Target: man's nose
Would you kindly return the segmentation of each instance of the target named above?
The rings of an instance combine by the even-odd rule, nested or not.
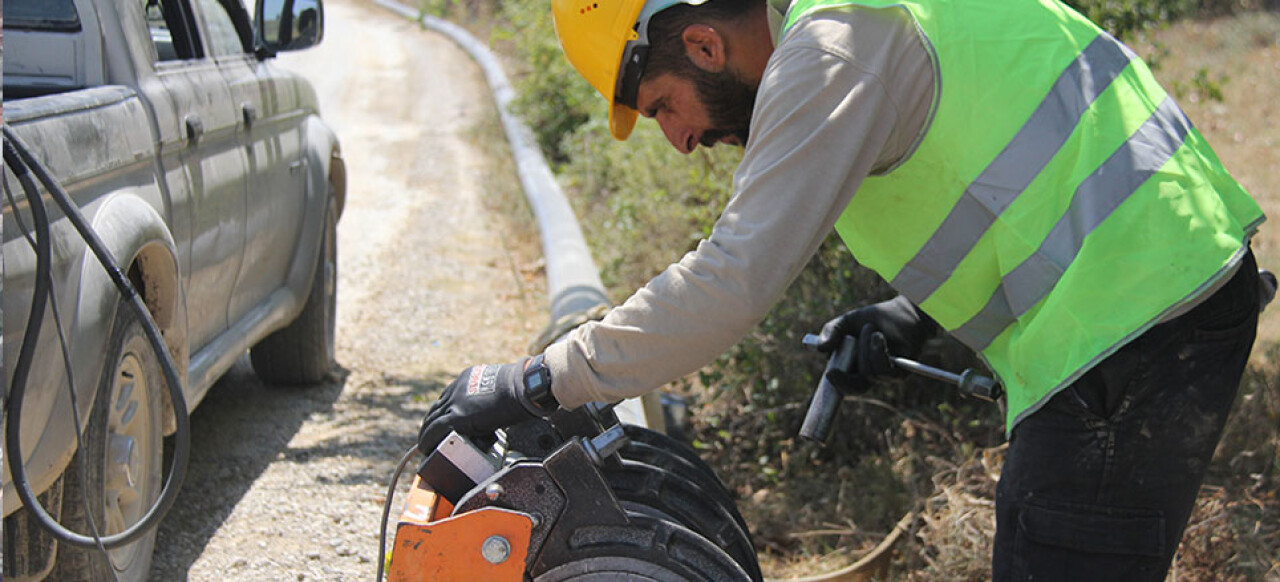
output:
[[[692,131],[670,119],[659,116],[658,122],[668,140],[677,150],[683,154],[690,154],[696,146],[696,142],[692,137]]]

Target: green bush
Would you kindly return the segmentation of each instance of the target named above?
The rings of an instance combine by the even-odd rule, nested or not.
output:
[[[601,115],[564,137],[558,146],[571,157],[560,169],[560,177],[577,211],[605,283],[619,302],[710,234],[711,227],[731,194],[731,176],[742,152],[727,147],[683,156],[673,149],[654,123],[642,120],[628,141],[620,143],[609,134],[606,119]]]
[[[548,159],[556,163],[569,161],[569,155],[560,149],[561,140],[592,119],[608,117],[604,101],[592,87],[577,73],[566,59],[555,35],[552,18],[545,2],[528,0],[510,0],[501,4],[500,16],[505,24],[504,34],[514,39],[525,73],[518,76],[516,83],[517,95],[514,104],[515,111],[525,120]]]

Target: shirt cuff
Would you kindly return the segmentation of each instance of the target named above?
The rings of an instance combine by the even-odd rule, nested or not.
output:
[[[573,409],[589,402],[596,401],[595,397],[582,387],[585,383],[582,378],[576,377],[572,372],[569,362],[569,346],[566,340],[549,345],[544,352],[545,362],[554,380],[551,387],[552,394],[564,409]]]

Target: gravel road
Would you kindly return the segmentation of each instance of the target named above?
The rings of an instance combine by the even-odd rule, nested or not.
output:
[[[492,101],[479,68],[454,44],[364,0],[326,0],[326,36],[319,48],[281,56],[280,63],[313,79],[324,115],[339,134],[350,173],[348,199],[339,226],[338,373],[330,383],[302,390],[263,386],[243,357],[192,415],[193,450],[184,489],[160,529],[151,579],[165,581],[373,580],[376,570],[379,519],[387,482],[400,456],[413,444],[421,418],[440,389],[468,364],[513,361],[548,320],[536,239],[513,238],[508,214],[495,209],[494,189],[518,187],[498,135]]]

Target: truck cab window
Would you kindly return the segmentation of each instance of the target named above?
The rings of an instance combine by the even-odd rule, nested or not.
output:
[[[211,55],[215,57],[222,56],[238,55],[246,52],[243,40],[232,18],[222,3],[217,0],[198,0],[199,8],[205,19],[207,27],[207,38]]]
[[[73,0],[10,0],[4,4],[4,28],[9,29],[72,33],[81,31],[81,24]]]
[[[191,16],[189,7],[181,0],[141,0],[144,4],[144,9],[147,26],[156,49],[159,61],[168,61],[194,59],[202,56],[195,35],[191,32],[195,29]]]
[[[0,0],[3,4],[4,55],[3,94],[6,101],[75,90],[101,82],[101,68],[93,69],[86,60],[87,33],[73,0]]]

